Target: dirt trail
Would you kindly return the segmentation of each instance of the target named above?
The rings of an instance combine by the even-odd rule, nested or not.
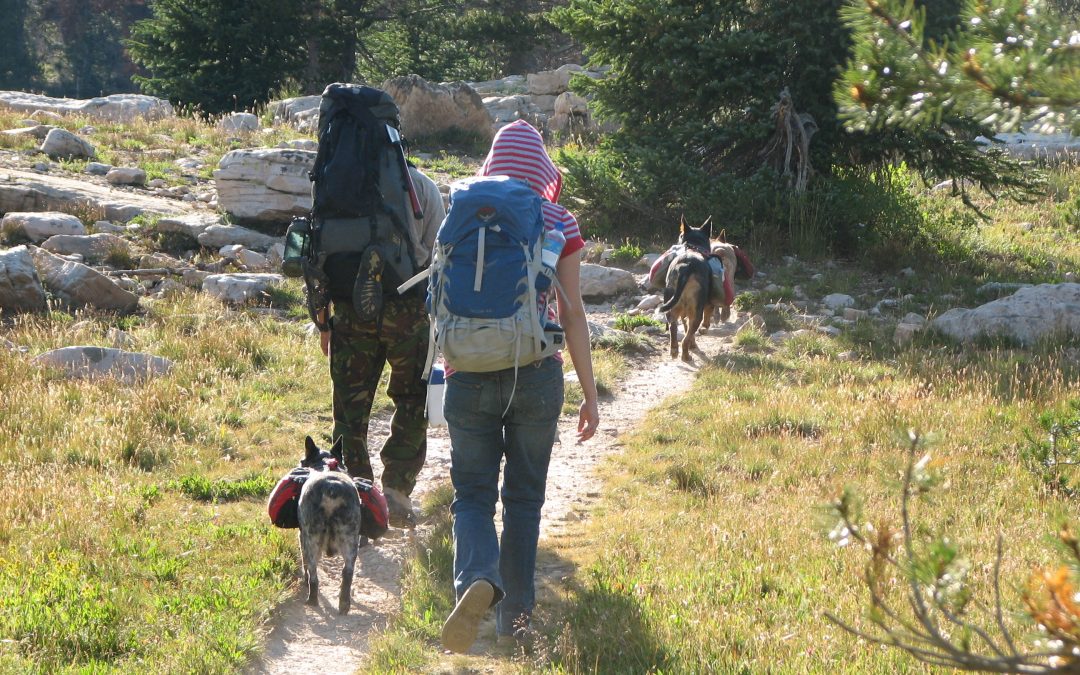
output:
[[[247,672],[277,675],[303,673],[352,674],[360,668],[371,631],[385,627],[390,616],[400,609],[399,582],[403,558],[408,555],[414,538],[424,535],[422,527],[415,535],[392,529],[387,536],[361,551],[353,586],[352,612],[344,618],[336,614],[336,599],[340,578],[340,558],[334,558],[320,565],[320,604],[317,609],[304,604],[300,595],[284,605],[268,637],[264,657]],[[600,401],[601,424],[595,437],[583,445],[573,443],[577,416],[564,416],[559,424],[561,438],[568,440],[555,446],[549,472],[548,491],[541,527],[541,541],[583,518],[600,490],[594,469],[603,457],[618,450],[617,437],[640,422],[647,411],[669,396],[684,391],[692,384],[696,369],[730,344],[737,323],[715,325],[707,334],[698,338],[699,351],[692,365],[668,358],[666,338],[656,338],[657,349],[649,357],[634,362],[612,397]],[[445,427],[429,430],[428,458],[414,497],[420,499],[433,487],[449,481],[449,445]],[[388,421],[380,418],[372,423],[373,447],[378,447],[388,432]],[[600,323],[606,317],[599,315],[590,318]],[[556,571],[539,569],[538,576]],[[538,587],[546,580],[538,577]]]

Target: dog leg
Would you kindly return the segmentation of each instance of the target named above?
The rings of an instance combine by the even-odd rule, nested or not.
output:
[[[669,339],[669,347],[671,358],[677,358],[678,354],[678,320],[676,319],[669,313],[667,317],[668,321]]]
[[[721,310],[720,317],[720,322],[727,322],[730,317],[731,311],[731,307],[728,305],[724,305]]]
[[[699,315],[687,318],[688,324],[686,331],[686,335],[681,344],[682,350],[682,361],[689,363],[693,361],[689,351],[697,348],[696,343],[696,333],[702,321],[702,317]]]
[[[301,549],[304,567],[304,577],[307,589],[307,594],[306,603],[310,605],[318,605],[318,579],[317,566],[319,558],[319,549],[317,543],[311,540],[301,530]]]
[[[353,580],[356,560],[358,555],[359,540],[357,539],[346,545],[345,549],[342,553],[343,559],[342,579],[339,594],[338,611],[341,616],[349,613],[351,602],[351,588]]]

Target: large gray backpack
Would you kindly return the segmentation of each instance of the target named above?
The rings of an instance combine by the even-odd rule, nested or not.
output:
[[[356,291],[363,285],[365,274],[379,274],[379,288],[387,294],[417,271],[413,219],[422,217],[401,144],[397,106],[387,92],[366,86],[336,83],[327,86],[322,95],[319,116],[317,157],[311,173],[313,205],[310,220],[309,244],[304,271],[310,293],[320,293],[337,302],[359,302]],[[370,260],[372,251],[378,251],[379,270],[372,271],[365,268],[364,260]]]

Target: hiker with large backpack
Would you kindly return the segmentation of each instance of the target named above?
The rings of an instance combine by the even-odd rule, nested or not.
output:
[[[557,203],[562,182],[560,173],[549,158],[539,131],[522,120],[503,127],[495,136],[480,176],[451,185],[450,210],[437,236],[428,288],[436,342],[443,354],[447,375],[443,410],[451,442],[451,478],[453,486],[454,591],[458,602],[442,629],[442,646],[456,652],[466,652],[476,639],[479,623],[490,607],[495,606],[497,639],[515,644],[527,637],[535,599],[535,564],[546,479],[563,403],[562,344],[568,348],[584,397],[578,413],[577,442],[593,437],[599,421],[588,326],[580,291],[580,251],[585,246],[575,217]],[[505,460],[501,496],[503,512],[501,542],[493,518],[500,493],[500,464]]]
[[[334,83],[325,88],[320,105],[318,151],[312,174],[313,205],[302,264],[312,319],[320,331],[322,352],[329,357],[333,394],[333,438],[342,437],[344,462],[353,476],[374,480],[367,440],[371,408],[385,363],[391,365],[387,393],[395,406],[389,435],[380,452],[383,490],[389,506],[390,525],[413,528],[415,520],[410,497],[426,457],[426,385],[423,380],[430,330],[422,288],[399,295],[395,287],[428,264],[435,233],[445,214],[442,197],[436,184],[407,162],[402,145],[397,106],[387,93],[371,87]]]

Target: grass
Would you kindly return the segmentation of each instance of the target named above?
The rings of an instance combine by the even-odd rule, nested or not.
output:
[[[920,517],[923,528],[947,531],[978,568],[984,600],[994,544],[986,529],[1003,532],[1010,549],[1002,570],[1011,592],[1026,579],[1033,564],[1044,564],[1054,554],[1034,532],[1051,533],[1058,518],[1071,511],[1070,501],[1046,492],[1016,454],[1026,429],[1036,428],[1042,412],[1073,396],[1080,371],[1063,347],[1037,354],[939,348],[896,352],[892,363],[835,361],[827,355],[781,350],[767,357],[737,358],[703,373],[693,393],[653,411],[643,428],[626,438],[626,452],[607,464],[605,498],[580,536],[564,539],[556,552],[571,559],[582,570],[566,587],[567,599],[549,630],[556,652],[551,668],[556,672],[607,672],[819,672],[888,673],[917,668],[905,655],[864,645],[822,618],[826,610],[865,627],[860,552],[836,548],[823,535],[820,507],[850,484],[864,494],[868,512],[883,513],[895,505],[897,472],[902,469],[903,447],[896,439],[907,426],[938,432],[933,457],[951,484]],[[612,627],[623,627],[617,641]]]
[[[542,588],[538,617],[544,640],[529,659],[439,656],[433,644],[450,605],[451,542],[445,485],[425,506],[433,528],[406,565],[401,612],[373,642],[366,669],[378,672],[921,672],[926,669],[901,653],[859,642],[823,618],[824,610],[866,628],[863,553],[829,541],[825,506],[846,489],[858,491],[871,518],[894,515],[906,427],[935,433],[932,460],[948,486],[916,514],[920,536],[947,532],[971,565],[983,601],[993,566],[993,532],[1002,532],[1008,545],[1002,571],[1010,608],[1031,571],[1058,558],[1044,538],[1075,510],[1074,475],[1062,480],[1047,460],[1046,434],[1076,419],[1077,342],[1051,340],[1026,351],[998,340],[962,347],[926,333],[898,348],[885,324],[861,320],[835,338],[808,331],[774,346],[766,335],[800,327],[792,306],[797,289],[811,298],[858,284],[898,302],[897,310],[932,314],[948,292],[951,304],[973,306],[985,281],[1053,282],[1080,266],[1080,172],[1052,172],[1048,194],[1024,207],[977,198],[992,220],[982,224],[938,194],[920,195],[921,229],[900,254],[866,270],[826,269],[815,279],[799,265],[780,267],[757,261],[775,288],[743,291],[736,300],[738,311],[762,314],[766,328],[740,331],[731,354],[702,372],[692,391],[653,410],[642,427],[622,438],[623,452],[604,464],[605,487],[591,518],[572,535],[542,543],[541,558],[574,571]],[[22,315],[3,320],[0,335],[33,354],[72,344],[110,345],[109,328],[126,330],[134,349],[167,357],[176,364],[168,375],[127,387],[108,381],[72,381],[33,366],[26,355],[0,349],[0,463],[10,489],[0,505],[0,672],[51,673],[128,672],[239,673],[262,647],[264,625],[291,592],[299,562],[293,536],[269,525],[264,502],[276,479],[296,463],[305,434],[328,441],[330,386],[316,336],[306,334],[302,288],[292,280],[270,292],[273,314],[229,308],[194,292],[148,303],[143,311],[126,317],[90,312]],[[88,123],[102,162],[141,167],[172,182],[188,182],[171,162],[191,155],[206,163],[198,178],[207,180],[223,153],[240,145],[210,124],[187,118],[122,126],[69,117],[58,123],[74,132]],[[594,345],[594,369],[602,397],[616,395],[620,376],[651,341],[635,333]],[[427,171],[453,178],[473,174],[475,163],[442,151],[418,163]],[[812,204],[804,204],[794,234],[809,256],[821,224]],[[564,414],[575,415],[582,391],[570,381]],[[25,150],[39,142],[0,136],[0,148]],[[181,235],[162,235],[156,245],[193,248]],[[88,225],[103,217],[88,206],[70,208]],[[890,274],[896,260],[915,261],[911,277]],[[26,115],[0,110],[0,124],[12,129]],[[63,162],[56,171],[79,172],[86,163]],[[262,142],[301,136],[282,129]],[[375,410],[391,407],[380,387]],[[641,257],[628,241],[625,256]]]
[[[623,313],[616,315],[613,326],[620,331],[632,332],[636,328],[645,326],[648,327],[663,327],[664,323],[645,314],[633,315]]]
[[[624,243],[614,248],[611,256],[610,263],[617,266],[628,266],[636,264],[644,255],[644,249],[639,245],[627,239]]]
[[[329,383],[315,337],[304,335],[302,324],[226,308],[206,296],[187,294],[154,303],[147,313],[123,318],[89,312],[16,317],[3,327],[3,336],[34,354],[73,343],[107,345],[107,329],[121,323],[138,349],[171,358],[176,365],[169,375],[128,387],[109,381],[73,381],[37,368],[16,352],[0,351],[0,462],[12,490],[0,507],[0,666],[4,672],[236,672],[262,647],[261,625],[290,592],[298,562],[294,537],[269,525],[264,502],[278,477],[298,461],[304,434],[323,438],[330,427]],[[381,391],[376,405],[386,405]]]

